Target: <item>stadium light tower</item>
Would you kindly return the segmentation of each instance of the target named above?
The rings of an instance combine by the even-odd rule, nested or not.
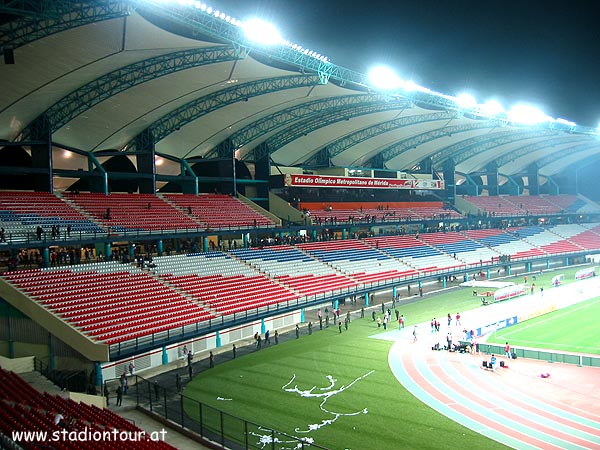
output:
[[[241,26],[247,38],[259,44],[268,45],[275,45],[283,43],[283,39],[276,27],[272,24],[261,19],[253,18],[243,22]]]
[[[553,119],[537,108],[526,104],[519,104],[511,108],[507,113],[507,117],[512,122],[527,125],[533,125],[553,121]]]
[[[378,66],[371,69],[368,74],[368,78],[374,87],[381,89],[388,90],[398,89],[402,86],[403,82],[392,69],[384,66]]]

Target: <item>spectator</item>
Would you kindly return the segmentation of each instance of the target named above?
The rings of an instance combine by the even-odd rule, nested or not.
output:
[[[117,397],[116,406],[121,406],[122,404],[122,396],[123,392],[121,386],[119,385],[116,390]]]

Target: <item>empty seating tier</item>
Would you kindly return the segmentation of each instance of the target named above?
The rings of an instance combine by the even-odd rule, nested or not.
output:
[[[34,270],[6,273],[4,278],[68,324],[95,341],[102,342],[110,345],[211,319],[215,316],[196,302],[177,292],[151,276],[139,270],[130,271],[116,262],[98,264],[104,271],[85,270]]]
[[[67,227],[72,234],[102,232],[100,227],[67,202],[52,193],[15,191],[1,191],[0,196],[0,225],[5,228],[7,239],[14,241],[24,241],[28,239],[37,239],[36,230],[39,225],[42,229],[43,237],[48,239],[52,238],[52,227],[59,226],[59,237],[67,237]]]
[[[163,197],[176,206],[181,212],[189,215],[195,219],[203,228],[220,229],[262,227],[272,227],[276,224],[269,218],[264,216],[247,205],[238,199],[228,195],[218,194],[201,194],[197,196],[189,194],[164,194]]]
[[[372,245],[420,272],[428,273],[462,266],[460,262],[451,256],[446,254],[434,247],[426,244],[422,241],[411,235],[402,235],[398,236],[390,236],[365,240]]]
[[[414,269],[393,258],[388,254],[368,245],[366,241],[352,240],[331,241],[301,244],[297,247],[321,261],[330,265],[339,271],[354,279],[359,283],[370,283],[393,279],[399,279],[415,273]]]
[[[131,231],[163,231],[193,229],[201,228],[201,224],[176,208],[163,199],[151,194],[135,194],[113,193],[107,195],[96,193],[81,193],[76,195],[71,193],[65,193],[65,198],[86,211],[105,227],[116,233]]]
[[[0,384],[4,387],[0,392],[0,433],[11,438],[13,432],[30,432],[34,438],[29,440],[22,439],[17,443],[20,448],[30,449],[51,448],[70,450],[122,449],[131,446],[131,442],[104,439],[100,440],[79,440],[60,439],[62,432],[95,433],[99,436],[104,432],[119,436],[124,432],[140,438],[134,447],[146,450],[175,448],[161,440],[151,440],[149,435],[131,422],[107,409],[81,403],[55,395],[39,392],[17,375],[0,368]],[[53,423],[58,412],[64,417],[62,425]],[[48,446],[49,439],[55,436],[60,438]]]
[[[420,239],[430,245],[432,245],[462,262],[468,265],[475,265],[485,263],[489,263],[501,256],[496,252],[483,244],[470,239],[466,235],[455,232],[447,232],[445,233],[429,233],[420,235]]]
[[[220,275],[206,276],[199,276],[194,274],[180,276],[168,275],[163,276],[165,280],[194,297],[220,314],[225,315],[247,311],[281,303],[286,303],[301,297],[296,293],[292,292],[281,285],[262,275],[252,276],[239,275],[235,276],[224,276]]]

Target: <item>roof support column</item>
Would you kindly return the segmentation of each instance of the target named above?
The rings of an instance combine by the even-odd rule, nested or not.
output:
[[[527,171],[528,185],[529,191],[529,195],[539,195],[538,167],[536,163],[533,163],[528,166]]]
[[[453,159],[449,159],[444,162],[443,169],[443,174],[445,186],[445,195],[449,203],[453,205],[455,204],[456,191],[455,170],[455,165]]]
[[[259,198],[264,198],[267,200],[261,200],[256,202],[261,206],[269,211],[269,202],[268,198],[270,185],[269,185],[271,165],[271,160],[270,156],[267,151],[265,154],[261,154],[261,157],[255,161],[255,180],[263,180],[268,183],[262,183],[257,185],[257,193]]]
[[[491,161],[493,162],[488,163],[486,167],[487,188],[489,196],[499,196],[498,173],[498,167],[496,161]]]
[[[155,144],[151,130],[145,128],[135,139],[135,144],[137,152],[136,157],[138,174],[143,175],[149,175],[149,177],[140,177],[138,181],[139,193],[156,194],[156,179],[155,156]]]
[[[32,140],[44,142],[40,144],[35,144],[31,146],[32,165],[33,169],[45,169],[42,173],[32,173],[34,190],[38,192],[53,192],[53,177],[52,154],[52,137],[50,123],[46,116],[42,115],[35,120],[31,125],[32,133]]]

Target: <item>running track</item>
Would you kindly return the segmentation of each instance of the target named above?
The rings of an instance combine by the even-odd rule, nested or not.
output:
[[[600,368],[595,368],[520,359],[508,361],[499,357],[496,371],[483,370],[482,363],[490,355],[472,355],[430,350],[434,342],[445,342],[445,332],[431,333],[428,324],[418,325],[418,341],[413,343],[411,328],[391,331],[374,337],[395,341],[388,355],[389,365],[395,376],[406,389],[430,407],[451,419],[483,435],[516,449],[600,449]],[[592,283],[578,283],[576,294],[571,289],[558,289],[553,293],[560,294],[562,298],[576,296],[579,301],[597,294],[598,279]],[[489,323],[490,308],[481,311],[489,318],[471,317],[471,322]],[[530,298],[516,301],[510,306],[513,312],[520,302],[531,302]],[[499,368],[499,360],[504,360],[508,368]],[[540,373],[550,373],[550,378],[542,379]],[[459,330],[450,329],[456,335]],[[565,296],[567,290],[571,295]]]
[[[523,372],[516,372],[513,365],[527,365],[532,371],[535,365],[524,361],[516,361],[508,368],[491,372],[480,368],[484,357],[455,353],[426,351],[419,343],[414,344],[399,340],[393,346],[389,354],[389,364],[397,379],[415,396],[440,413],[477,432],[511,447],[521,449],[600,449],[600,407],[596,407],[596,411],[589,411],[536,394],[535,384],[548,383],[542,378],[526,377],[523,389],[519,389],[511,378],[523,378]],[[595,371],[595,376],[600,377],[598,369],[571,367],[570,370],[582,370]],[[550,372],[557,371],[551,367]]]

